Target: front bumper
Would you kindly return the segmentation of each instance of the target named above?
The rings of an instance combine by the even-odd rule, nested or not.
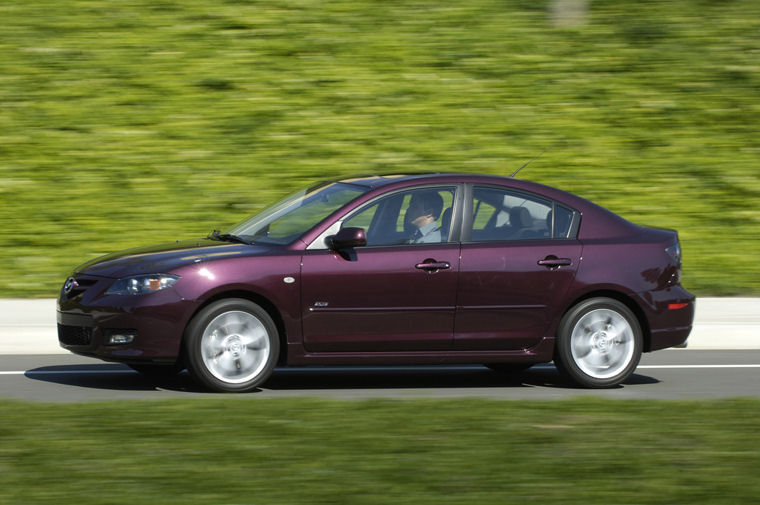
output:
[[[77,289],[66,292],[62,289],[58,302],[57,322],[59,343],[61,347],[77,354],[118,362],[175,362],[180,354],[183,329],[194,310],[193,303],[183,299],[171,288],[150,294],[134,296],[106,295],[106,291],[116,279],[82,275],[77,275]],[[126,333],[134,335],[133,342],[115,345],[109,343],[110,335]]]

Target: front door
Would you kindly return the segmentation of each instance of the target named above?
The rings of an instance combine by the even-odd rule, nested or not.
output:
[[[349,260],[331,251],[309,251],[303,256],[302,279],[302,300],[304,345],[309,352],[339,352],[444,350],[451,347],[453,333],[459,249],[457,244],[439,245],[356,248],[355,257]],[[427,269],[420,265],[426,262],[450,265],[440,270]]]
[[[459,263],[459,243],[448,241],[449,227],[446,210],[453,207],[455,187],[436,187],[402,191],[370,203],[346,219],[342,226],[360,227],[366,230],[367,245],[346,251],[308,250],[303,255],[301,280],[302,284],[301,298],[304,344],[308,352],[368,352],[439,351],[450,349],[452,344]],[[415,222],[423,225],[420,212],[430,217],[421,234],[416,232]]]

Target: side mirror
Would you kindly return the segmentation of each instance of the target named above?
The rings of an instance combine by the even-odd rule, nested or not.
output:
[[[333,250],[338,250],[365,246],[367,243],[364,228],[348,227],[342,229],[335,235],[327,237],[326,241],[329,248]]]

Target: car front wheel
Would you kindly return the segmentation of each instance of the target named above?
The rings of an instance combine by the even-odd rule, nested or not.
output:
[[[210,389],[222,392],[244,392],[251,391],[268,379],[274,369],[279,353],[279,340],[276,326],[267,312],[257,304],[245,299],[227,299],[213,303],[199,312],[191,321],[186,330],[185,341],[189,371],[196,380]]]
[[[568,311],[559,324],[555,354],[555,364],[562,373],[581,386],[592,388],[606,388],[618,385],[630,377],[638,365],[641,356],[643,344],[642,330],[636,317],[628,307],[619,301],[609,298],[593,298],[581,302]]]

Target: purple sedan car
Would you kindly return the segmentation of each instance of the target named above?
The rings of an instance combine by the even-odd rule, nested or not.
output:
[[[676,231],[640,227],[582,198],[543,185],[510,178],[464,174],[416,174],[361,177],[319,184],[293,195],[227,231],[199,239],[128,250],[101,257],[77,267],[60,292],[57,317],[60,346],[75,353],[128,364],[144,374],[175,372],[185,368],[203,385],[215,391],[251,391],[268,379],[276,366],[479,363],[500,371],[525,369],[534,364],[553,361],[562,373],[584,387],[610,387],[625,381],[636,368],[642,353],[683,344],[692,328],[695,298],[680,285],[681,251]]]

